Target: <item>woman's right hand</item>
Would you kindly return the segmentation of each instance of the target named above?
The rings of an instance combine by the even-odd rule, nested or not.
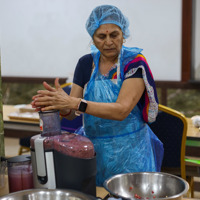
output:
[[[79,104],[80,99],[72,97],[69,96],[61,87],[59,83],[59,79],[57,77],[55,80],[55,88],[51,86],[46,82],[43,82],[43,84],[46,90],[41,90],[37,91],[38,94],[32,97],[33,101],[31,104],[33,108],[34,107],[37,110],[45,111],[55,109],[65,111],[69,109],[76,109],[78,104]]]
[[[31,103],[32,107],[35,108],[36,111],[41,111],[41,109],[45,106],[38,106],[36,105],[36,101],[35,100],[40,97],[42,97],[42,95],[36,94],[38,95],[34,95],[32,98],[33,101]],[[49,91],[55,91],[55,88],[51,87],[48,83],[44,81],[43,84],[44,88]]]

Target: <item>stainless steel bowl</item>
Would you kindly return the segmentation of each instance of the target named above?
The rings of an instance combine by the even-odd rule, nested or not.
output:
[[[124,199],[152,199],[161,200],[174,199],[179,200],[177,199],[182,199],[182,196],[188,192],[189,186],[187,182],[181,178],[178,177],[170,174],[164,173],[145,172],[142,172],[138,173],[134,173],[122,174],[116,175],[105,181],[104,184],[105,189],[113,196],[118,197],[120,197]]]
[[[25,190],[17,192],[11,193],[8,195],[1,197],[0,200],[95,200],[96,198],[89,195],[84,194],[84,193],[73,190],[62,190],[54,189],[56,190],[42,189],[32,189],[30,190]]]

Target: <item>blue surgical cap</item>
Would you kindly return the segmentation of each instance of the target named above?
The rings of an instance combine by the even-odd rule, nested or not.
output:
[[[120,27],[123,33],[123,37],[128,39],[129,35],[129,31],[128,26],[129,28],[129,22],[128,20],[117,7],[110,5],[103,5],[95,8],[90,15],[86,23],[86,28],[91,37],[93,37],[93,35],[100,25],[105,24],[114,24]]]

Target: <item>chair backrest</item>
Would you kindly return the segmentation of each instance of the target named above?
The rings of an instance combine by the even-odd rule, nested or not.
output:
[[[175,110],[165,106],[159,104],[159,110],[158,115],[156,119],[156,121],[149,125],[152,130],[162,142],[164,147],[164,156],[161,169],[166,168],[180,169],[179,172],[182,178],[186,179],[185,164],[185,148],[187,129],[187,120],[185,116],[181,113]]]
[[[61,121],[61,130],[70,132],[74,133],[76,129],[77,131],[77,129],[82,126],[82,115],[78,116],[75,119],[71,120],[67,120],[66,118],[62,118]],[[61,85],[62,89],[68,94],[70,94],[72,83],[70,82],[71,83],[66,83]]]
[[[61,87],[69,96],[71,89],[72,84],[70,81],[69,83],[65,83],[61,85]]]

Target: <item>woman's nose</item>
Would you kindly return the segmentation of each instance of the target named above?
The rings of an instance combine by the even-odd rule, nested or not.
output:
[[[112,39],[109,37],[107,37],[105,42],[106,42],[107,45],[111,45],[112,43]]]

